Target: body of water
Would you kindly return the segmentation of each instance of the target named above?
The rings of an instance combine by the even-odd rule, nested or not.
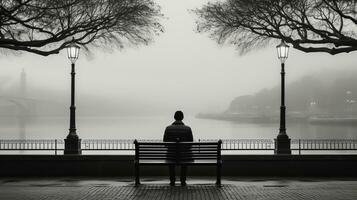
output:
[[[81,139],[161,139],[166,126],[172,123],[171,117],[77,117],[77,132]],[[278,133],[279,124],[275,123],[256,124],[252,123],[241,123],[226,121],[203,119],[199,119],[192,117],[186,117],[184,121],[186,125],[191,126],[195,139],[270,139],[275,138]],[[11,118],[13,119],[4,118],[0,119],[0,139],[62,139],[66,137],[68,133],[69,119],[62,117],[39,117],[30,119],[22,118]],[[287,123],[287,133],[291,138],[302,139],[357,139],[357,126],[351,125],[319,125],[304,123]]]

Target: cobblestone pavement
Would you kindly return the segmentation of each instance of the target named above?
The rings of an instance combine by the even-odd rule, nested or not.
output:
[[[222,187],[216,187],[212,181],[204,179],[197,179],[189,181],[186,187],[177,186],[173,187],[167,185],[165,179],[144,179],[142,185],[135,187],[130,179],[103,179],[99,180],[81,179],[14,179],[0,179],[0,200],[18,200],[60,200],[71,199],[80,200],[84,199],[107,200],[174,200],[228,200],[251,199],[299,199],[340,200],[357,199],[357,180],[333,180],[301,179],[297,180],[279,179],[246,179],[224,179]]]

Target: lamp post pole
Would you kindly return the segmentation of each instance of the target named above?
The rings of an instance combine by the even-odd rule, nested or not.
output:
[[[70,115],[70,124],[69,133],[68,137],[73,138],[78,138],[78,136],[76,133],[76,122],[75,109],[76,111],[75,102],[75,65],[73,62],[71,65],[71,98]]]
[[[280,136],[287,136],[286,131],[286,114],[285,97],[285,63],[281,63],[281,98],[280,115],[280,125],[278,138]]]
[[[72,42],[67,48],[68,58],[70,59],[71,63],[71,96],[70,115],[70,119],[69,134],[68,134],[66,139],[65,140],[65,147],[64,154],[81,154],[81,140],[78,136],[76,132],[76,122],[75,109],[76,111],[75,102],[75,62],[78,58],[79,54],[79,46]]]
[[[277,46],[278,56],[278,57],[281,61],[281,96],[280,117],[280,124],[279,133],[276,139],[275,140],[275,154],[291,154],[291,145],[290,141],[291,141],[286,132],[286,116],[285,95],[285,62],[288,57],[289,47],[283,40],[280,45]]]

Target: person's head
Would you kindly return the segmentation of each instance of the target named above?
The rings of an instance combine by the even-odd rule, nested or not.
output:
[[[184,117],[184,115],[182,111],[176,111],[174,115],[174,119],[178,121],[182,121]]]

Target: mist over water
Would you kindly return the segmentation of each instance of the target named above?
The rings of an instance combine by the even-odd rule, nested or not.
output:
[[[84,139],[161,139],[165,128],[173,122],[173,116],[175,109],[182,109],[186,115],[184,122],[192,128],[195,139],[238,139],[242,138],[267,139],[273,139],[278,133],[279,122],[259,123],[250,123],[235,121],[230,121],[203,119],[199,119],[195,117],[198,112],[194,109],[184,109],[176,107],[169,110],[166,106],[174,103],[164,96],[156,101],[148,101],[142,98],[137,98],[133,101],[115,101],[115,96],[103,96],[99,94],[89,94],[79,91],[77,95],[77,128],[79,136]],[[0,125],[1,139],[62,139],[67,136],[69,123],[69,97],[66,91],[52,90],[46,85],[35,85],[34,75],[26,69],[12,78],[3,79],[5,83],[2,92]],[[287,133],[291,138],[316,139],[357,139],[357,127],[353,124],[312,124],[305,122],[295,122],[287,119]],[[353,99],[355,95],[355,88],[347,85],[354,85],[354,81],[351,77],[356,74],[356,70],[351,70],[347,72],[340,70],[332,70],[319,73],[314,73],[308,76],[325,84],[343,81],[345,87],[340,88],[344,94],[347,87],[350,91],[348,98]],[[220,110],[207,110],[212,113],[222,113],[229,109],[228,104]],[[335,99],[336,88],[330,90],[331,95],[327,98]],[[287,96],[294,95],[294,91],[288,89]],[[27,108],[19,107],[15,102],[23,103]],[[348,108],[354,110],[356,104],[350,104]],[[202,101],[203,105],[212,99]],[[287,105],[289,113],[289,100]],[[274,87],[263,87],[269,89]],[[235,99],[226,100],[230,102]],[[300,89],[295,86],[295,90]],[[255,94],[258,90],[251,93]]]
[[[173,122],[171,114],[167,116],[124,117],[80,117],[77,121],[77,132],[80,137],[84,139],[162,139],[165,127]],[[242,123],[216,120],[198,119],[192,116],[187,116],[184,121],[186,125],[191,126],[195,140],[202,139],[270,139],[275,138],[278,133],[278,123],[264,123],[260,124],[252,123]],[[1,119],[2,122],[7,121],[1,124],[1,139],[62,139],[66,137],[68,133],[68,119],[63,117],[40,117],[24,123],[16,119]],[[356,130],[357,132],[357,126],[351,125],[315,125],[304,123],[288,123],[288,127],[287,132],[291,138],[296,139],[357,139]]]

